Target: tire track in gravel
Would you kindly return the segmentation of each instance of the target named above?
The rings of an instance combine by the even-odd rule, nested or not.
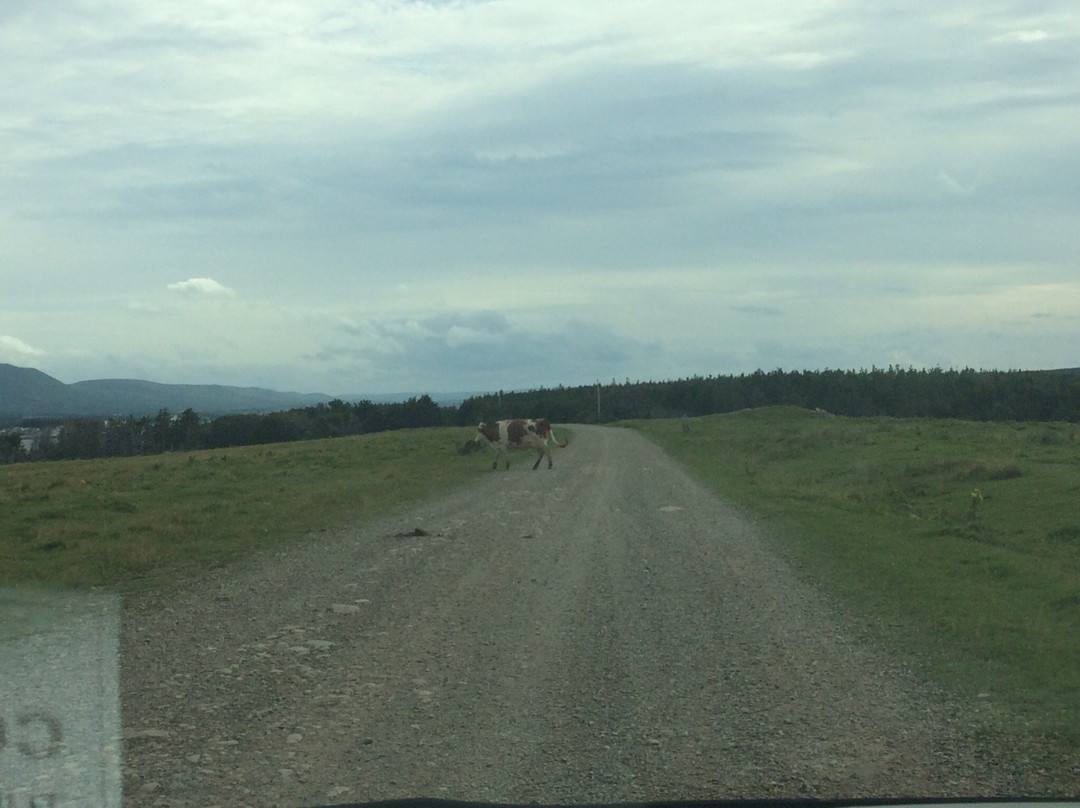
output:
[[[556,469],[533,472],[520,454],[510,472],[493,473],[466,490],[385,518],[312,538],[311,543],[251,560],[181,588],[139,596],[125,604],[122,675],[125,746],[125,804],[133,806],[314,805],[417,796],[496,801],[563,803],[754,797],[952,796],[1044,793],[1048,790],[981,737],[977,706],[948,702],[902,662],[883,651],[772,552],[768,539],[737,511],[703,489],[653,445],[629,430],[575,426],[570,447],[555,454]]]

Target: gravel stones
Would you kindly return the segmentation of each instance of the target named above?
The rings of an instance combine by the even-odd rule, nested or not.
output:
[[[994,743],[979,705],[960,702],[928,684],[915,663],[878,648],[856,617],[846,615],[782,562],[756,526],[690,480],[657,449],[629,430],[575,427],[574,453],[549,474],[520,470],[485,477],[464,491],[381,520],[314,535],[308,543],[247,560],[188,583],[134,597],[124,605],[122,649],[125,803],[131,806],[300,805],[424,796],[486,801],[559,803],[767,797],[981,796],[1062,793],[1064,786]]]

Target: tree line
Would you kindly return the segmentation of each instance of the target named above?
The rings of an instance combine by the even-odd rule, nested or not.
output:
[[[542,414],[555,422],[609,422],[619,420],[708,415],[770,405],[790,405],[854,417],[878,416],[951,418],[985,421],[1080,421],[1080,369],[1056,371],[996,371],[921,369],[892,367],[866,370],[762,371],[734,376],[701,376],[666,382],[641,382],[540,390],[469,399],[459,409],[464,424],[493,411]]]
[[[332,401],[325,404],[266,414],[228,415],[206,420],[190,409],[176,415],[164,409],[154,416],[66,420],[54,438],[42,439],[29,454],[9,435],[0,436],[0,462],[46,459],[73,459],[151,454],[336,437],[407,428],[473,425],[509,417],[543,417],[562,423],[607,423],[620,420],[706,415],[769,405],[791,405],[849,416],[925,417],[1012,421],[1080,421],[1080,371],[993,371],[889,368],[885,369],[757,372],[735,376],[702,376],[663,382],[626,382],[497,393],[472,397],[455,406],[440,406],[428,395],[390,403]]]
[[[144,455],[338,437],[406,428],[451,425],[447,410],[438,406],[428,395],[402,402],[376,403],[367,400],[356,403],[334,400],[325,404],[265,414],[233,414],[207,419],[190,409],[177,414],[163,408],[156,416],[116,416],[104,419],[76,418],[63,421],[59,430],[43,431],[32,451],[12,458],[13,442],[0,439],[0,459],[55,460]],[[50,422],[38,421],[43,427]]]

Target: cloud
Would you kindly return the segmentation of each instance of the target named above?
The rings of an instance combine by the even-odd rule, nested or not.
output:
[[[235,292],[231,289],[222,285],[210,278],[192,278],[187,280],[170,284],[166,287],[168,291],[182,294],[217,297],[235,297]]]
[[[441,314],[422,318],[369,318],[362,321],[338,321],[336,338],[329,334],[322,348],[305,357],[313,369],[329,378],[364,378],[371,389],[382,391],[417,389],[448,390],[532,389],[564,383],[586,383],[598,377],[631,373],[642,355],[656,350],[654,346],[620,335],[609,327],[572,320],[543,329],[524,326],[493,310]]]
[[[36,357],[43,357],[47,355],[45,351],[36,348],[15,337],[7,335],[0,335],[0,357],[24,359]]]
[[[1023,30],[1011,31],[995,37],[990,41],[997,42],[1004,42],[1027,43],[1041,42],[1049,38],[1048,33],[1040,29],[1035,29],[1031,30]]]
[[[19,343],[0,342],[0,351],[20,358],[45,345],[51,362],[86,351],[66,368],[68,379],[149,368],[159,376],[343,392],[400,388],[515,387],[616,377],[646,378],[786,365],[883,364],[882,350],[916,361],[1034,364],[1074,343],[1076,310],[1040,297],[1022,310],[1055,314],[1015,354],[979,337],[1010,311],[968,293],[941,295],[938,267],[962,267],[967,288],[983,288],[999,267],[1019,267],[1002,289],[1060,283],[1076,275],[1080,90],[1075,66],[1080,17],[1073,0],[979,4],[973,0],[944,0],[911,15],[903,2],[650,0],[594,5],[571,0],[272,3],[257,13],[215,2],[0,3],[1,138],[0,171],[0,323]],[[120,318],[102,302],[125,301],[149,283],[152,289]],[[948,356],[958,320],[970,331],[969,348]],[[1070,334],[1050,333],[1048,324],[1069,322]],[[208,277],[227,268],[230,287]]]
[[[768,306],[749,304],[728,305],[729,310],[740,314],[763,317],[781,317],[785,314],[782,309],[772,306]]]

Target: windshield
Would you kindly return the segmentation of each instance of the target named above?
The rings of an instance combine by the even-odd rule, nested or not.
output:
[[[1080,789],[1080,526],[1075,509],[1080,403],[1076,148],[1080,11],[1070,2],[943,2],[917,10],[895,2],[630,2],[615,4],[488,0],[228,4],[56,1],[0,9],[0,144],[0,805],[313,806],[416,797],[549,804],[735,799],[1076,798]]]

